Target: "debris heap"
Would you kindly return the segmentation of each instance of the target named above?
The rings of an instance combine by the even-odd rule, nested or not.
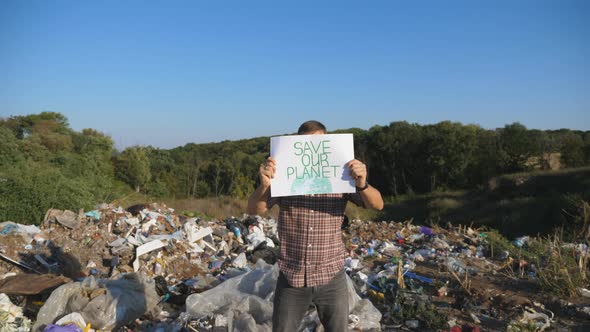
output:
[[[90,211],[49,210],[39,227],[6,222],[0,224],[0,331],[272,331],[272,302],[278,271],[276,264],[280,243],[275,219],[256,216],[231,217],[224,220],[208,220],[176,214],[174,209],[158,204],[132,206],[126,209],[103,204]],[[540,331],[555,327],[589,326],[590,308],[587,289],[579,289],[581,301],[573,303],[543,295],[536,281],[538,267],[518,257],[518,251],[527,246],[528,237],[518,238],[509,248],[494,248],[485,231],[461,226],[430,227],[415,225],[411,222],[378,222],[355,220],[343,225],[343,238],[347,252],[346,269],[349,277],[350,329],[360,331],[507,331],[517,331],[524,325]],[[300,327],[300,331],[323,331],[317,315],[311,307]],[[573,247],[580,262],[588,256],[588,247],[583,244],[566,244]]]

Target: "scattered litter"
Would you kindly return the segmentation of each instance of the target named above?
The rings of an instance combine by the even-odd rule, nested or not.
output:
[[[232,264],[236,267],[242,269],[246,267],[248,262],[247,263],[247,259],[245,253],[241,253],[233,260]]]
[[[520,237],[514,240],[514,245],[519,248],[521,248],[523,247],[529,242],[530,238],[529,236],[523,236],[525,237]]]
[[[588,298],[590,298],[590,290],[583,288],[578,288],[578,291],[581,296]]]
[[[139,269],[140,265],[139,261],[139,257],[145,254],[150,252],[161,248],[166,246],[166,243],[165,243],[160,240],[155,240],[140,246],[136,249],[136,258],[133,264],[134,271],[137,272]]]
[[[69,210],[66,210],[61,213],[56,215],[55,216],[56,221],[64,226],[72,229],[78,227],[79,223],[79,219],[77,214]]]
[[[87,217],[91,217],[94,221],[96,221],[100,220],[101,214],[101,212],[97,210],[93,210],[85,213],[86,218]]]
[[[27,264],[23,263],[24,262],[19,262],[3,254],[0,254],[0,258],[1,258],[6,261],[23,268],[30,271],[40,274],[42,273],[38,271],[32,267]]]
[[[142,204],[126,209],[102,203],[91,211],[74,212],[50,209],[39,227],[7,222],[0,223],[0,294],[0,303],[0,331],[30,331],[32,318],[35,324],[32,331],[93,331],[113,329],[129,331],[272,331],[272,302],[278,270],[276,263],[280,252],[275,219],[256,216],[231,217],[225,220],[207,220],[176,214],[164,205]],[[560,326],[552,313],[539,304],[519,315],[515,309],[531,306],[535,290],[519,289],[519,282],[534,284],[541,278],[538,266],[543,262],[523,260],[518,254],[532,244],[530,237],[522,237],[497,248],[490,247],[491,235],[474,227],[428,226],[413,225],[411,221],[402,223],[351,220],[342,231],[346,255],[344,266],[347,274],[350,312],[348,319],[349,328],[356,331],[433,330],[463,332],[487,330],[494,326],[503,331],[516,324],[531,326],[540,331]],[[317,312],[313,309],[306,314],[299,331],[322,331]],[[562,244],[582,265],[588,258],[588,246],[583,243]],[[557,315],[569,312],[590,321],[590,306],[568,303]],[[590,298],[587,286],[576,288],[580,299]]]
[[[30,330],[31,322],[28,318],[24,317],[22,308],[17,306],[12,303],[6,294],[0,293],[0,331],[5,332],[27,332]]]
[[[59,325],[63,326],[68,325],[74,325],[80,329],[81,330],[85,329],[87,325],[86,322],[80,313],[74,312],[63,317],[56,322],[55,325]]]
[[[535,331],[543,331],[550,327],[550,319],[547,315],[543,313],[531,312],[525,312],[522,319],[519,319],[521,323],[534,326]]]

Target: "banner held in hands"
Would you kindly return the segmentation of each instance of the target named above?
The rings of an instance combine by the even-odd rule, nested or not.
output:
[[[354,183],[349,171],[346,167],[346,163],[354,159],[353,134],[327,134],[323,135],[300,135],[271,137],[271,156],[276,162],[276,171],[275,176],[271,181],[271,197],[313,194],[342,193],[352,193],[356,191]]]

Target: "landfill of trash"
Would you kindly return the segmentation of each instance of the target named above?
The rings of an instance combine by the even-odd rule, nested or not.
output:
[[[151,331],[272,331],[272,300],[278,273],[277,261],[280,243],[275,219],[256,216],[231,217],[225,220],[206,220],[175,213],[174,209],[158,204],[132,206],[126,209],[104,204],[91,211],[49,210],[39,227],[6,221],[0,224],[0,332]],[[579,289],[581,301],[572,303],[543,294],[535,284],[535,266],[514,258],[511,251],[491,253],[486,232],[463,226],[430,227],[415,225],[411,222],[378,222],[353,220],[343,225],[342,233],[348,256],[345,262],[348,277],[350,310],[349,327],[351,331],[551,331],[575,331],[576,326],[590,326],[590,290]],[[310,307],[298,331],[323,331],[315,310]],[[521,237],[512,244],[515,250],[526,245],[528,237]],[[579,256],[589,255],[588,248],[580,245]],[[517,277],[504,273],[507,269],[518,271]]]

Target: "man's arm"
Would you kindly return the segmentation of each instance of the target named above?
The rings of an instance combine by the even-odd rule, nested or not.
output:
[[[259,168],[260,185],[258,187],[249,197],[247,209],[247,213],[252,215],[264,213],[268,209],[267,204],[267,200],[270,193],[270,179],[273,178],[276,170],[275,163],[274,159],[269,157],[264,164],[261,164]]]
[[[367,188],[359,192],[366,208],[371,208],[377,210],[382,210],[384,206],[384,202],[380,193],[377,189],[369,185]],[[367,184],[367,174],[366,165],[355,159],[347,163],[347,167],[350,169],[351,175],[355,180],[356,187],[360,188],[364,188]]]

